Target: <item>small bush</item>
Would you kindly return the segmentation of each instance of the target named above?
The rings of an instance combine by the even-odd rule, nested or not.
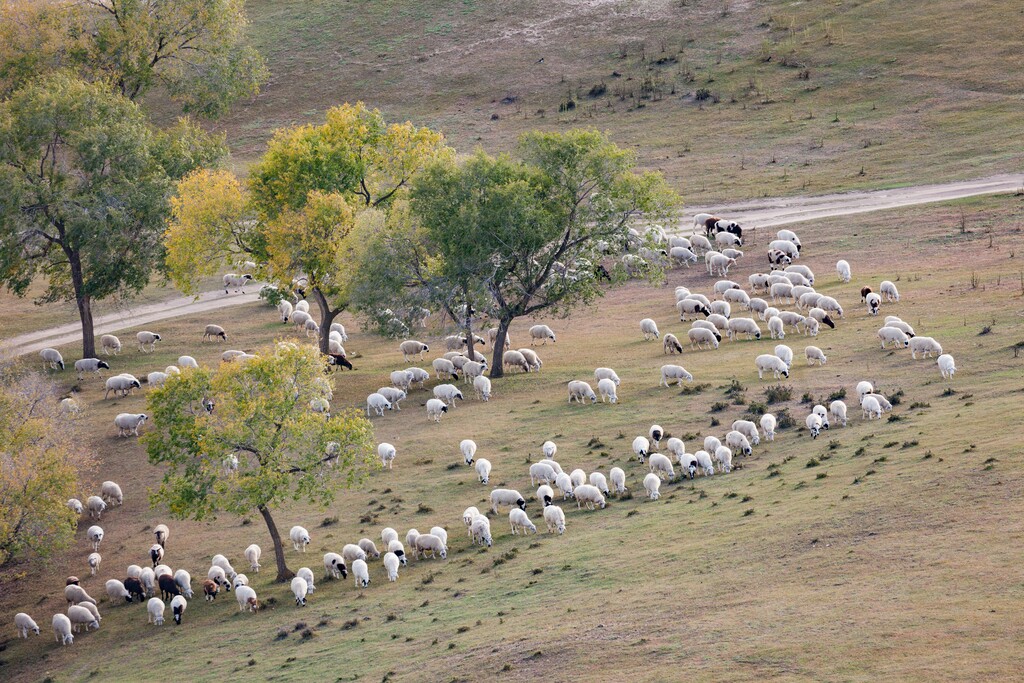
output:
[[[910,410],[930,408],[930,403],[922,402],[915,402],[910,405]]]
[[[819,460],[815,458],[810,458],[805,465],[806,468],[810,468],[819,466],[820,465],[820,461]]]
[[[942,392],[941,396],[943,397],[947,397],[955,395],[957,393],[956,390],[951,387],[949,387]]]
[[[844,399],[847,395],[846,388],[840,388],[840,389],[831,393],[828,397],[828,403],[836,400],[840,400]]]
[[[428,514],[434,511],[433,509],[426,505],[422,503],[420,503],[417,508],[416,513],[419,514]]]
[[[767,412],[767,408],[766,404],[759,402],[751,402],[748,406],[746,411],[748,414],[756,417],[764,414]]]
[[[327,517],[323,519],[320,525],[322,527],[328,527],[333,525],[338,524],[339,520],[338,516],[331,517]]]
[[[779,430],[793,427],[797,424],[795,419],[789,413],[788,408],[780,411],[776,414],[777,426]]]
[[[733,378],[730,383],[725,389],[724,393],[726,396],[730,396],[744,392],[746,389],[737,379]]]
[[[911,441],[904,441],[901,447],[902,449],[906,449],[918,446],[920,442],[916,439]]]
[[[680,391],[680,395],[692,395],[699,394],[711,387],[711,385],[707,383],[700,383],[684,386]]]
[[[710,426],[713,427],[720,426],[720,421],[716,418],[712,418],[710,422]]]
[[[805,404],[816,403],[814,398],[809,392],[803,394],[800,400],[800,404]]]
[[[786,386],[780,384],[767,387],[764,392],[767,405],[788,401],[792,398],[792,387]]]
[[[831,451],[837,450],[841,445],[837,440],[831,440],[828,445],[828,449]]]
[[[855,457],[863,455],[866,451],[866,449],[862,446],[857,449],[854,454]]]
[[[723,402],[716,402],[711,405],[709,412],[714,413],[722,412],[728,408],[730,404]]]
[[[588,92],[587,96],[592,99],[599,98],[607,93],[607,85],[603,82],[593,86]]]
[[[895,415],[889,415],[887,422],[890,423],[898,422],[902,420],[901,416]]]
[[[701,102],[708,100],[712,98],[712,94],[710,90],[706,88],[700,88],[696,90],[694,97],[696,101]]]

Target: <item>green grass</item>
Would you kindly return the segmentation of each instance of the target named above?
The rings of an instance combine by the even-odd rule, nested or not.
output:
[[[280,680],[531,680],[557,669],[586,672],[594,680],[667,680],[677,676],[681,659],[695,680],[1010,680],[1021,665],[1013,621],[1021,587],[1007,580],[1018,564],[1023,460],[1012,425],[1018,422],[1022,359],[1014,359],[1010,347],[1024,338],[1019,274],[1024,251],[1024,203],[1018,198],[985,198],[800,225],[806,263],[816,271],[819,288],[846,305],[846,319],[813,341],[829,355],[826,367],[802,364],[802,337],[786,337],[796,354],[791,399],[768,407],[792,412],[798,424],[757,447],[732,474],[664,484],[657,503],[643,496],[644,469],[631,457],[631,439],[657,421],[694,451],[706,434],[722,435],[731,421],[746,416],[746,406],[729,405],[716,415],[723,426],[711,429],[708,412],[737,379],[748,400],[760,400],[770,380],[758,381],[751,358],[776,342],[724,342],[718,351],[685,352],[681,362],[708,388],[696,395],[657,387],[658,367],[667,361],[658,342],[643,342],[637,321],[651,315],[663,332],[686,333],[674,314],[672,288],[680,283],[707,292],[713,281],[695,269],[672,271],[664,287],[627,284],[567,321],[550,321],[560,341],[539,348],[545,370],[496,381],[491,403],[462,403],[437,426],[426,422],[423,390],[413,392],[401,413],[374,419],[377,439],[399,447],[394,471],[374,471],[361,490],[345,492],[328,511],[292,505],[275,513],[280,528],[303,523],[314,539],[306,556],[287,550],[290,567],[311,566],[319,586],[306,609],[295,609],[286,586],[274,585],[269,539],[258,515],[248,524],[227,514],[208,524],[176,522],[146,504],[145,491],[160,477],[133,440],[117,439],[110,420],[117,412],[143,410],[144,394],[103,402],[99,380],[84,380],[80,400],[100,464],[83,496],[109,477],[123,486],[127,503],[104,516],[103,566],[84,586],[99,598],[105,578],[122,577],[126,564],[144,562],[155,523],[170,523],[167,562],[201,576],[213,553],[224,552],[240,570],[242,550],[252,541],[263,545],[265,572],[248,574],[262,601],[277,602],[256,615],[240,614],[231,593],[213,604],[192,600],[182,626],[147,627],[144,607],[104,604],[102,628],[62,649],[53,642],[48,625],[66,574],[85,575],[85,522],[77,546],[48,565],[22,565],[5,573],[0,605],[4,615],[26,609],[42,625],[44,637],[21,642],[5,627],[2,660],[7,681],[138,680],[143,664],[147,680],[220,680],[237,677]],[[457,443],[469,436],[493,465],[492,486],[513,486],[532,499],[526,462],[540,458],[540,443],[553,437],[562,467],[590,470],[624,467],[633,496],[591,513],[566,506],[565,536],[512,537],[504,513],[492,518],[495,546],[485,551],[469,546],[460,519],[465,506],[485,507],[488,490],[462,462]],[[321,580],[321,554],[365,536],[378,541],[383,526],[425,529],[437,523],[450,529],[449,560],[414,562],[390,585],[379,562],[372,562],[369,589]],[[219,311],[211,318],[169,320],[159,327],[166,340],[156,355],[122,352],[113,369],[142,375],[190,352],[205,363],[215,363],[225,346],[198,342],[205,322],[224,324],[234,348],[259,349],[288,332],[268,307],[251,305]],[[897,277],[903,300],[883,307],[882,315],[897,314],[956,355],[958,371],[951,396],[934,363],[878,349],[873,333],[881,323],[859,305],[859,287]],[[850,427],[834,427],[814,442],[803,428],[803,393],[824,397],[863,378],[890,396],[903,389],[898,422],[865,422],[850,399]],[[335,375],[335,406],[358,404],[402,364],[396,343],[363,334],[346,318],[356,371]],[[567,406],[564,382],[589,376],[597,365],[611,365],[622,378],[619,405]],[[852,263],[854,282],[838,284],[832,266],[840,256]],[[981,230],[958,234],[961,207],[974,225],[991,226],[993,247]],[[513,325],[513,342],[523,344],[531,319]],[[759,259],[743,262],[737,281],[760,266]],[[540,507],[531,500],[528,513],[542,526]],[[53,378],[69,387],[74,381],[69,371]],[[995,317],[992,334],[976,336]]]
[[[726,0],[580,2],[572,0],[472,3],[456,0],[345,2],[338,0],[249,0],[252,40],[266,57],[272,76],[263,93],[214,126],[227,132],[239,171],[259,156],[273,128],[318,120],[331,105],[362,100],[383,110],[389,118],[440,128],[463,154],[480,145],[491,152],[509,148],[524,130],[589,126],[608,131],[617,142],[637,149],[644,165],[664,171],[690,203],[859,188],[888,187],[1019,170],[1023,154],[1013,135],[1024,127],[1024,112],[1017,97],[1024,88],[1018,57],[1024,50],[1019,8],[1014,3],[942,0],[894,2],[742,2]],[[711,98],[699,103],[694,95],[703,88]],[[605,93],[590,98],[595,85]],[[576,106],[560,113],[570,99]]]

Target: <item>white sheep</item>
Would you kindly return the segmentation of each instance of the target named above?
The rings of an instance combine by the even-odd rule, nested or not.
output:
[[[728,334],[731,339],[738,340],[738,335],[743,334],[748,340],[752,337],[758,340],[761,338],[761,332],[756,322],[750,318],[731,318],[727,324]]]
[[[805,419],[805,423],[811,434],[812,439],[816,439],[820,432],[823,426],[823,422],[820,415],[811,412]]]
[[[180,595],[172,597],[170,604],[172,612],[172,617],[176,624],[180,625],[183,614],[187,606],[187,602],[184,596]]]
[[[383,558],[383,564],[388,575],[389,581],[393,582],[397,581],[400,561],[397,555],[392,552],[387,552]]]
[[[140,352],[151,352],[155,351],[155,345],[157,341],[161,341],[162,338],[160,334],[155,333],[148,331],[141,331],[136,334],[138,348]]]
[[[720,463],[720,471],[724,473],[729,473],[732,468],[732,457],[733,453],[731,449],[726,446],[719,446],[715,452],[715,459]]]
[[[598,382],[598,390],[601,396],[602,403],[609,399],[612,404],[617,403],[617,391],[615,383],[610,379],[603,379]]]
[[[488,402],[491,395],[491,382],[489,378],[483,375],[473,378],[473,385],[475,394],[481,401]]]
[[[847,406],[842,400],[835,400],[830,403],[829,410],[830,413],[836,422],[844,427],[847,426]]]
[[[141,382],[136,378],[130,375],[118,375],[108,378],[105,382],[105,390],[104,399],[105,401],[112,390],[117,395],[126,396],[135,388],[141,388]]]
[[[777,240],[786,240],[792,243],[796,246],[798,251],[802,248],[801,243],[796,233],[787,229],[777,231]]]
[[[651,453],[648,462],[649,470],[660,477],[663,473],[670,480],[674,479],[675,475],[674,469],[670,459],[666,455],[659,453]]]
[[[239,586],[236,591],[236,600],[239,605],[240,611],[248,611],[255,613],[259,608],[257,595],[254,589],[249,586]]]
[[[719,347],[719,342],[716,334],[710,330],[701,327],[696,328],[692,328],[686,333],[691,344],[691,348],[699,349],[703,346],[716,349]]]
[[[758,430],[754,422],[747,420],[736,420],[731,424],[731,429],[742,434],[754,445],[758,445],[760,442],[760,438]]]
[[[869,315],[878,315],[882,299],[877,293],[871,292],[866,294],[865,299],[866,308]]]
[[[603,367],[595,368],[594,377],[598,382],[603,379],[610,379],[616,386],[620,386],[620,379],[616,372],[611,368]]]
[[[595,486],[588,484],[583,484],[573,490],[573,494],[577,501],[578,509],[582,509],[584,503],[588,509],[593,510],[597,507],[604,509],[607,505],[604,497],[600,490]]]
[[[449,406],[442,400],[435,398],[431,398],[425,403],[428,420],[431,419],[438,423],[441,421],[441,415],[448,412]]]
[[[396,455],[396,450],[395,446],[389,443],[384,442],[379,444],[377,449],[378,455],[381,459],[382,463],[382,467],[392,471],[393,465]]]
[[[725,445],[735,451],[739,451],[748,456],[752,454],[752,447],[746,435],[737,430],[731,430],[726,435]]]
[[[863,417],[868,420],[877,418],[881,420],[882,408],[876,396],[872,394],[868,394],[862,398],[861,403]]]
[[[900,296],[897,287],[892,281],[885,280],[880,283],[879,293],[884,297],[886,301],[893,302],[897,302],[900,300]]]
[[[118,436],[121,437],[132,435],[138,436],[139,427],[146,422],[149,417],[145,414],[120,413],[114,418],[114,423],[118,430]]]
[[[941,346],[934,338],[922,336],[916,336],[908,340],[911,353],[913,359],[917,359],[919,353],[922,357],[927,358],[933,354],[937,357],[943,355],[943,351]]]
[[[299,526],[295,526],[291,528],[289,536],[296,551],[306,552],[306,548],[311,540],[308,531],[303,527]]]
[[[775,355],[767,354],[761,354],[755,360],[755,366],[757,369],[759,378],[763,379],[764,372],[771,371],[775,380],[781,377],[789,377],[789,366],[782,359]]]
[[[114,335],[106,334],[101,336],[100,341],[101,349],[105,355],[117,355],[121,350],[122,346],[120,340]]]
[[[680,245],[678,246],[674,246],[669,249],[669,255],[672,260],[685,265],[689,268],[691,264],[695,264],[698,260],[698,256],[694,253],[690,247]],[[672,238],[675,239],[686,239],[684,238]]]
[[[193,596],[193,591],[191,587],[191,578],[190,573],[183,569],[177,569],[172,576],[175,583],[186,598],[191,599]]]
[[[839,260],[836,264],[837,273],[840,281],[844,283],[849,283],[852,278],[851,269],[849,263],[845,260]]]
[[[258,562],[262,552],[260,546],[254,543],[247,547],[244,552],[244,556],[249,563],[252,571],[258,573],[261,566]]]
[[[555,486],[561,491],[563,500],[573,494],[573,485],[570,476],[566,473],[562,472],[556,475]]]
[[[583,484],[587,481],[587,476],[585,472],[580,468],[576,468],[569,474],[571,485],[575,488]]]
[[[487,484],[489,480],[489,476],[491,469],[491,464],[488,459],[480,458],[476,460],[475,467],[480,483]]]
[[[92,543],[94,551],[98,551],[99,546],[102,541],[104,534],[103,528],[93,524],[87,531],[87,539]]]
[[[558,473],[546,462],[541,462],[530,464],[529,472],[532,486],[539,482],[550,483],[554,482]]]
[[[490,498],[493,513],[497,514],[499,506],[515,506],[525,511],[526,504],[525,499],[518,491],[510,489],[495,489],[491,491]]]
[[[905,348],[910,346],[911,339],[901,329],[890,327],[881,327],[877,333],[877,337],[881,342],[881,348],[885,349],[887,344],[892,343],[895,348]],[[915,337],[914,340],[920,339],[920,337]]]
[[[513,508],[509,514],[509,521],[513,535],[517,535],[521,531],[525,535],[529,532],[536,534],[537,530],[536,526],[529,518],[526,512],[518,508]]]
[[[661,481],[660,477],[652,472],[647,474],[642,482],[648,495],[651,500],[657,500],[660,496],[660,489]]]
[[[568,392],[570,405],[575,400],[583,405],[584,399],[588,399],[593,403],[597,403],[597,397],[593,389],[587,382],[580,380],[573,380],[568,383]]]
[[[772,316],[767,322],[767,324],[771,339],[777,339],[781,340],[785,338],[784,325],[782,319],[778,316]]]
[[[222,326],[213,324],[207,324],[204,329],[204,333],[202,339],[204,341],[216,341],[218,338],[223,341],[227,341],[227,334]]]
[[[557,531],[558,534],[563,534],[565,530],[565,515],[563,510],[559,506],[550,505],[544,508],[543,515],[549,533],[553,533]]]
[[[296,575],[291,581],[290,585],[297,607],[306,607],[306,597],[308,590],[308,583],[302,578]]]
[[[685,452],[685,445],[683,441],[676,437],[670,437],[666,443],[666,450],[677,458],[677,461]]]
[[[661,367],[661,379],[658,386],[669,387],[672,382],[675,382],[677,386],[682,386],[684,380],[692,383],[693,375],[680,365],[666,364]]]
[[[416,340],[405,340],[399,345],[399,350],[403,355],[404,361],[409,362],[411,357],[415,356],[422,360],[424,353],[429,351],[429,346],[426,344]]]
[[[117,483],[108,480],[101,483],[101,489],[100,496],[108,505],[113,506],[123,504],[123,494],[121,488]]]
[[[434,397],[443,401],[450,407],[455,408],[455,400],[464,400],[463,394],[455,385],[449,384],[439,384],[433,388],[433,393]]]
[[[324,554],[323,559],[323,564],[328,577],[334,579],[346,578],[348,574],[347,566],[342,556],[336,553],[330,552]]]
[[[856,391],[858,395],[858,399],[861,400],[867,395],[873,393],[873,387],[871,383],[867,381],[860,381],[856,386]]]
[[[367,417],[370,417],[371,411],[375,412],[378,416],[383,416],[385,410],[393,410],[393,405],[386,397],[379,393],[376,392],[368,395],[366,400],[367,408]]]
[[[160,598],[154,597],[147,602],[147,623],[151,623],[158,627],[164,624],[164,615],[165,607],[163,602]]]
[[[937,360],[938,366],[943,379],[952,380],[956,370],[954,357],[949,354],[940,354]]]
[[[430,552],[432,558],[435,559],[439,556],[442,560],[447,558],[447,548],[443,541],[437,536],[430,534],[421,534],[415,538],[415,542],[411,544],[415,551],[416,558],[422,556],[424,560],[428,551]]]
[[[555,334],[548,325],[537,324],[529,328],[529,333],[531,340],[531,347],[538,341],[542,341],[542,345],[546,345],[546,341],[550,339],[554,343],[556,342],[556,338]]]
[[[709,453],[709,454],[714,452],[723,443],[718,438],[712,435],[710,435],[705,437],[703,444],[703,449]]]
[[[82,379],[83,373],[90,372],[95,373],[98,377],[100,369],[110,369],[110,366],[105,361],[95,358],[83,358],[75,362],[74,366],[77,373],[78,379]]]
[[[703,472],[704,476],[714,476],[714,467],[711,455],[706,450],[699,450],[693,455],[696,459],[698,467]]]
[[[83,510],[83,505],[80,500],[75,498],[71,498],[66,503],[67,507],[72,510],[78,514],[82,514]]]
[[[64,645],[69,645],[73,644],[74,637],[72,633],[72,625],[69,617],[60,613],[56,613],[52,619],[52,627],[55,634],[55,641]]]
[[[307,313],[309,312],[309,302],[304,299],[298,301],[295,305],[295,310]]]
[[[460,450],[464,458],[465,464],[469,465],[473,464],[477,448],[477,444],[471,439],[465,439],[460,442]]]
[[[645,318],[640,321],[640,328],[646,342],[652,339],[660,339],[660,333],[656,323],[653,319]]]
[[[14,623],[20,637],[27,639],[30,631],[35,633],[36,635],[40,635],[40,630],[35,621],[27,614],[19,611],[14,618]]]
[[[607,480],[604,474],[595,471],[591,473],[588,478],[589,484],[596,487],[602,494],[610,495],[610,491]]]
[[[115,601],[123,599],[128,603],[132,602],[132,596],[121,581],[116,579],[110,579],[105,582],[105,590],[110,600]]]
[[[492,539],[489,520],[485,516],[482,515],[475,517],[470,528],[470,532],[472,536],[472,541],[474,545],[479,544],[491,547],[492,543]]]
[[[813,365],[816,360],[820,366],[826,364],[827,358],[823,351],[819,347],[813,346],[805,346],[805,356],[809,366]]]
[[[632,445],[633,452],[637,455],[638,459],[641,463],[644,463],[646,458],[650,452],[650,442],[645,436],[638,436],[633,440]]]

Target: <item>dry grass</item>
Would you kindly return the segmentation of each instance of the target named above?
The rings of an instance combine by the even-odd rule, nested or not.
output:
[[[735,377],[748,403],[764,397],[751,360],[775,342],[725,342],[718,351],[685,352],[682,362],[707,389],[693,396],[656,386],[662,348],[642,341],[636,322],[650,314],[664,331],[684,332],[673,312],[671,288],[679,283],[706,292],[713,281],[696,270],[671,272],[666,287],[625,286],[568,321],[552,321],[560,340],[541,349],[544,372],[497,381],[492,402],[460,404],[438,427],[427,423],[417,390],[401,413],[374,419],[378,440],[397,444],[395,471],[377,472],[328,511],[292,507],[276,514],[281,528],[302,522],[314,536],[309,555],[287,552],[292,568],[306,564],[319,576],[321,554],[364,536],[377,539],[381,527],[449,527],[451,552],[446,562],[416,562],[393,586],[375,561],[368,590],[324,581],[303,611],[293,607],[287,587],[268,584],[273,572],[249,574],[262,600],[273,597],[277,604],[254,616],[239,613],[231,595],[211,605],[194,599],[181,626],[146,627],[144,607],[101,604],[104,627],[62,650],[47,634],[63,575],[85,573],[86,541],[48,567],[22,566],[5,575],[0,602],[4,615],[25,608],[45,629],[42,639],[16,640],[5,617],[1,657],[6,680],[137,680],[170,680],[259,679],[532,680],[556,670],[580,672],[595,680],[665,680],[677,677],[681,660],[695,680],[1011,680],[1021,671],[1020,587],[1014,581],[1024,529],[1024,461],[1017,440],[1023,358],[1014,359],[1010,346],[1024,339],[1020,274],[1024,204],[1019,198],[987,198],[946,205],[836,219],[800,226],[807,262],[818,274],[819,287],[847,306],[846,320],[813,341],[830,356],[827,366],[809,368],[799,362],[805,339],[787,338],[797,355],[788,410],[803,424],[802,393],[820,397],[868,378],[888,396],[904,391],[895,422],[864,422],[853,408],[849,428],[834,428],[814,442],[803,429],[786,429],[729,475],[665,485],[656,504],[642,497],[643,468],[630,458],[630,441],[655,421],[696,449],[697,438],[722,431],[746,406],[708,413]],[[485,552],[468,546],[460,519],[465,506],[483,506],[487,491],[461,462],[457,443],[468,436],[493,463],[492,485],[511,485],[531,497],[526,461],[538,458],[541,441],[555,439],[563,467],[591,470],[623,466],[634,496],[596,512],[567,511],[566,536],[511,537],[503,514],[494,518],[495,546]],[[104,564],[97,578],[83,581],[93,595],[102,594],[102,581],[145,559],[152,526],[168,517],[147,507],[144,491],[159,475],[133,442],[113,436],[112,414],[143,408],[143,396],[103,403],[97,381],[89,380],[81,396],[102,466],[89,481],[114,478],[125,488],[126,504],[105,516]],[[873,334],[880,323],[859,306],[859,287],[896,277],[904,301],[883,307],[939,340],[958,360],[951,396],[934,363],[878,349]],[[256,540],[268,555],[269,541],[258,517],[250,525],[226,515],[212,524],[173,522],[167,560],[199,576],[213,553],[224,552],[239,565],[243,547]],[[359,354],[355,372],[336,375],[336,405],[357,404],[401,364],[393,343],[355,332],[347,347]],[[176,319],[160,327],[167,345],[153,357],[126,350],[114,370],[143,374],[192,349],[201,362],[214,363],[223,347],[199,344],[203,320]],[[248,305],[218,314],[237,348],[257,349],[284,333],[271,309]],[[566,406],[563,383],[609,364],[623,377],[619,405]],[[850,285],[837,284],[832,265],[839,256],[851,261],[855,277]],[[751,255],[734,280],[762,267],[761,258]],[[969,234],[958,231],[961,206],[969,217]],[[513,328],[514,341],[526,340],[524,319]],[[531,500],[528,512],[539,521],[541,508]],[[320,528],[320,520],[335,515],[340,523]]]
[[[360,99],[396,118],[442,129],[460,151],[508,149],[523,130],[590,126],[609,131],[620,144],[637,148],[644,165],[663,170],[691,203],[960,179],[1020,169],[1021,149],[1009,142],[1024,125],[1018,94],[1024,89],[1017,58],[1024,50],[1018,7],[1008,2],[911,0],[899,3],[685,0],[579,2],[568,0],[485,3],[478,0],[379,0],[369,3],[250,0],[251,35],[270,65],[272,79],[259,97],[217,126],[227,131],[240,170],[261,154],[273,128],[320,119],[327,107]]]

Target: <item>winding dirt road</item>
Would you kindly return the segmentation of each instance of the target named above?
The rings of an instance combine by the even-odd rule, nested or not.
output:
[[[967,181],[884,190],[825,195],[753,200],[730,205],[707,207],[689,207],[690,213],[707,212],[729,217],[751,227],[770,227],[825,218],[950,200],[988,194],[1011,194],[1024,187],[1024,174],[1006,174]],[[187,297],[125,310],[95,318],[95,334],[100,335],[161,320],[257,301],[258,283],[249,294],[228,294],[218,291],[203,293],[197,300]],[[81,337],[80,324],[74,323],[16,336],[3,343],[4,351],[15,356],[37,352],[44,348],[76,343]],[[690,228],[684,220],[683,230]]]

